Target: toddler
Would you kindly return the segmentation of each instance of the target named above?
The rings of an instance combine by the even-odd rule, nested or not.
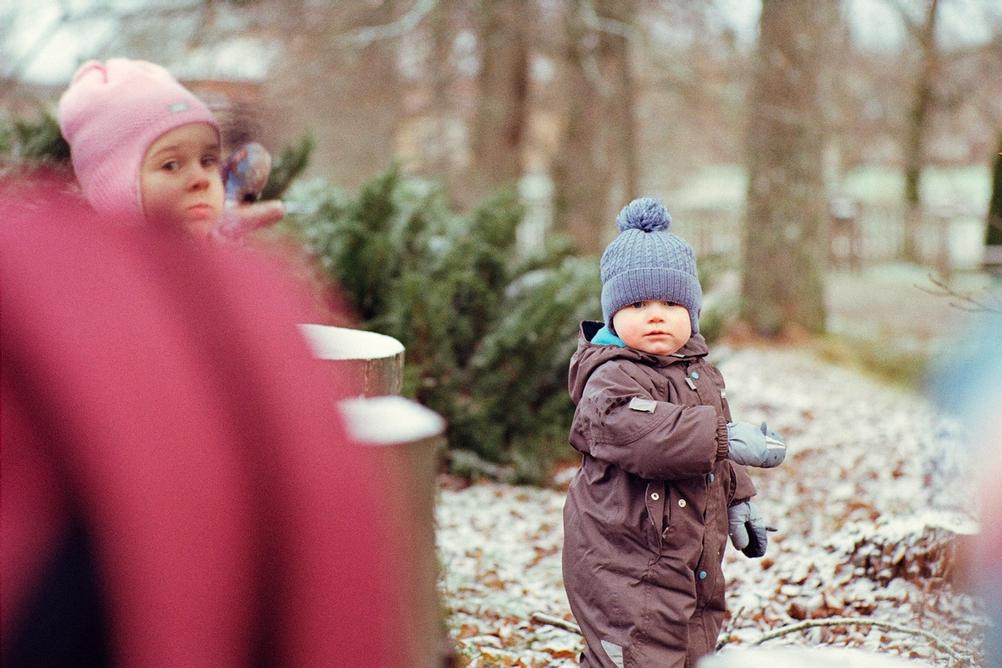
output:
[[[224,193],[221,172],[221,141],[218,123],[209,108],[173,78],[163,67],[144,61],[115,58],[103,63],[90,60],[78,69],[59,102],[58,114],[61,131],[70,146],[73,169],[87,200],[98,213],[123,223],[146,223],[180,229],[203,239],[218,229],[224,214]],[[283,216],[279,203],[260,203],[231,212],[236,216],[252,219],[255,227],[274,222]]]
[[[671,217],[658,199],[638,198],[624,208],[617,219],[620,233],[600,258],[604,323],[582,322],[578,346],[570,364],[569,389],[576,408],[569,441],[582,455],[582,464],[569,489],[564,511],[563,576],[569,603],[587,643],[582,666],[694,666],[698,658],[713,651],[725,612],[722,560],[727,537],[750,558],[765,555],[766,527],[749,500],[756,490],[742,464],[766,467],[779,465],[785,456],[785,443],[775,434],[749,423],[731,423],[721,373],[705,360],[709,349],[699,330],[701,294],[693,249],[670,231]]]

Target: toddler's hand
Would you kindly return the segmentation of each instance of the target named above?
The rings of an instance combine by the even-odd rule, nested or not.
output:
[[[767,528],[755,505],[749,501],[745,501],[731,506],[728,510],[729,533],[732,544],[750,558],[758,558],[765,555],[767,546]]]
[[[779,434],[769,430],[764,422],[759,426],[744,422],[728,423],[729,452],[727,457],[740,464],[764,468],[776,467],[784,461],[787,449],[785,442]]]

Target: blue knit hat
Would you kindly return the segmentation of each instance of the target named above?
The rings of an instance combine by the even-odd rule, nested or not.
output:
[[[660,300],[685,306],[689,312],[693,335],[699,332],[698,320],[701,308],[702,293],[697,274],[695,255],[691,247],[681,238],[670,232],[671,216],[661,201],[650,197],[642,197],[634,200],[622,209],[616,220],[620,233],[607,247],[600,260],[600,273],[603,286],[601,299],[605,324],[614,332],[612,320],[616,312],[625,306],[639,301]]]

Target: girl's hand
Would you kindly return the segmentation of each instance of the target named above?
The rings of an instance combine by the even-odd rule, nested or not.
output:
[[[232,205],[228,203],[219,221],[212,231],[211,236],[214,241],[231,244],[236,243],[241,243],[247,235],[256,230],[271,226],[283,218],[285,214],[284,206],[281,200],[268,200],[245,204]]]

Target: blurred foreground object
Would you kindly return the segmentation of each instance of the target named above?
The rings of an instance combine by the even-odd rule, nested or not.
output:
[[[980,525],[970,558],[960,566],[965,570],[962,579],[972,594],[983,600],[989,621],[985,631],[985,666],[1002,666],[1002,570],[998,567],[1002,560],[1002,524],[998,519],[1002,511],[1002,491],[999,483],[1002,478],[1002,423],[999,418],[1002,407],[1002,348],[999,344],[999,332],[1002,325],[1002,314],[989,312],[984,314],[975,327],[951,346],[950,354],[941,356],[929,379],[929,393],[943,408],[955,412],[969,429],[972,459],[975,463],[980,517]]]
[[[410,534],[391,512],[405,502],[373,450],[351,442],[331,397],[353,395],[312,359],[294,324],[308,318],[285,275],[259,258],[232,254],[149,228],[119,229],[80,213],[78,202],[33,196],[30,210],[9,194],[0,204],[6,219],[0,229],[2,304],[2,469],[0,627],[3,665],[245,666],[250,665],[405,666],[417,665],[407,653],[415,632],[402,593],[411,568],[397,548]]]

